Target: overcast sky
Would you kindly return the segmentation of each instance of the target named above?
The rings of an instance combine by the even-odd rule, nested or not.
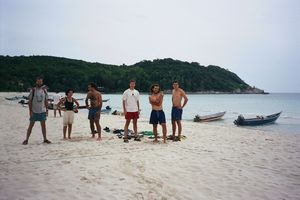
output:
[[[72,58],[95,62],[114,64],[133,64],[142,60],[152,60],[158,58],[172,58],[190,62],[194,61],[206,66],[210,64],[221,66],[235,73],[250,85],[258,87],[270,92],[300,92],[300,0],[179,0],[88,0],[0,0],[0,55],[48,55]]]

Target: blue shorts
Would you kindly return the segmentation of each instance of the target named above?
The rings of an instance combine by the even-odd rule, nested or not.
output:
[[[163,110],[152,110],[150,118],[150,122],[148,123],[152,124],[156,124],[160,123],[161,124],[166,123],[165,114]]]
[[[97,112],[100,112],[99,108],[90,108],[89,111],[88,115],[88,119],[91,120],[99,119],[100,116],[97,116]]]
[[[172,121],[178,121],[182,120],[182,114],[183,110],[176,107],[172,107],[171,118]]]
[[[39,121],[43,122],[41,121],[46,121],[46,112],[42,112],[44,113],[33,113],[32,117],[30,117],[30,121],[33,122]]]

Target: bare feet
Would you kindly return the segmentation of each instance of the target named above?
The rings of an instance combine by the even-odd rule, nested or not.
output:
[[[102,139],[103,138],[99,137],[98,136],[97,141],[101,141]]]
[[[95,134],[92,134],[92,138],[95,138]]]

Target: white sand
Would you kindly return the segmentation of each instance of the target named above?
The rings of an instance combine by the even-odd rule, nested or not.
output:
[[[130,142],[125,144],[113,134],[103,133],[103,141],[98,142],[90,138],[89,124],[86,115],[82,113],[76,114],[73,132],[73,138],[70,142],[62,140],[62,118],[54,118],[52,110],[47,121],[48,138],[54,143],[49,145],[42,144],[42,136],[39,123],[34,128],[28,146],[22,146],[28,124],[28,109],[9,101],[4,100],[5,93],[0,93],[0,115],[1,119],[0,138],[0,199],[124,199],[226,199],[230,200],[241,199],[300,199],[300,135],[283,134],[264,132],[231,126],[226,127],[189,122],[184,122],[184,134],[188,138],[180,142],[173,142],[154,144],[149,139],[145,139],[140,142]],[[124,118],[119,116],[102,115],[101,120],[102,127],[123,128]],[[139,120],[139,130],[152,130],[147,120]],[[170,121],[168,123],[168,133],[171,133]]]

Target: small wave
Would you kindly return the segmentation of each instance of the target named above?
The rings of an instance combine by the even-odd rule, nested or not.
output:
[[[284,115],[286,116],[281,116],[281,118],[285,119],[289,119],[300,120],[300,116],[290,116]]]

